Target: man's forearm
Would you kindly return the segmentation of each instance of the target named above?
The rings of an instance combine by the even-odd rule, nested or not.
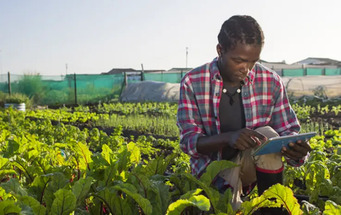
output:
[[[224,133],[222,134],[211,136],[203,136],[198,138],[197,145],[197,151],[202,154],[209,155],[213,152],[215,152],[227,145],[227,141],[228,137],[227,138],[228,133]]]

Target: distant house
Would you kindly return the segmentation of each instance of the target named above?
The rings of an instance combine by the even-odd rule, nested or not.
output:
[[[172,68],[166,72],[182,73],[180,72],[186,73],[191,70],[193,69],[191,68],[185,68],[175,67],[177,68]]]
[[[260,63],[265,66],[275,71],[281,76],[282,76],[283,69],[298,69],[302,68],[302,65],[294,64],[286,64],[286,62],[285,61],[279,62],[270,62],[263,60],[259,60]]]
[[[131,68],[114,68],[108,72],[104,73],[101,74],[121,74],[125,72],[136,72],[136,70]]]
[[[296,62],[292,64],[286,64],[285,61],[279,62],[268,62],[264,60],[260,60],[259,62],[263,64],[265,66],[275,71],[280,75],[282,76],[283,74],[283,70],[297,69],[308,68],[332,68],[332,69],[336,68],[341,67],[341,61],[339,61],[327,58],[314,58],[310,57],[303,60]]]
[[[325,58],[316,58],[310,57],[303,60],[296,62],[295,64],[309,65],[326,66],[334,66],[341,67],[341,61],[333,60],[335,59]]]
[[[137,70],[130,68],[113,68],[113,69],[106,73],[101,73],[104,74],[126,74],[128,79],[128,80],[133,81],[138,81],[142,80],[142,75],[141,77],[142,71],[142,70]],[[143,72],[146,73],[161,73],[166,71],[164,70],[143,70]]]
[[[128,75],[135,74],[140,74],[142,71],[142,70],[137,70],[130,68],[114,68],[108,72],[104,73],[101,74],[118,74],[127,73]],[[165,72],[165,70],[143,70],[143,73],[144,72],[148,73],[153,72]]]

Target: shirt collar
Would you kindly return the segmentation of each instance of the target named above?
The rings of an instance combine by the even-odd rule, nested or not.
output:
[[[213,60],[210,64],[210,69],[212,80],[214,79],[217,80],[222,80],[222,78],[217,64],[218,60],[218,57],[217,57],[213,59]],[[253,69],[249,72],[248,76],[246,77],[244,81],[244,85],[252,84],[254,82],[255,76],[255,69],[256,65],[255,65]],[[255,63],[257,64],[259,63]]]

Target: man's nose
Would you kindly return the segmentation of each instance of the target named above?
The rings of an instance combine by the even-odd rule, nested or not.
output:
[[[250,63],[246,62],[244,64],[243,62],[242,68],[242,72],[247,73],[248,73],[248,70],[249,72],[252,68],[252,65]]]

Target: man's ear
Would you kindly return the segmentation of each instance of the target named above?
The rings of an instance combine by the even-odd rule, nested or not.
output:
[[[216,49],[219,57],[221,57],[223,49],[221,45],[222,44],[217,44]]]

